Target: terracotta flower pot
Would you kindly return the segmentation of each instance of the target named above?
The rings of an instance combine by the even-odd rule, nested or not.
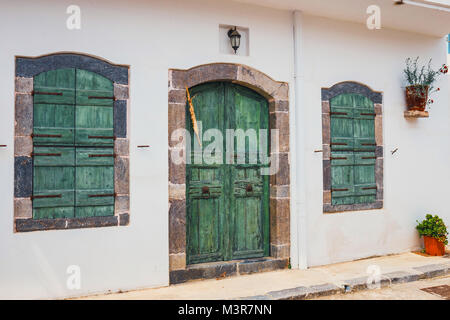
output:
[[[429,86],[424,86],[415,85],[411,86],[407,86],[406,89],[406,99],[408,110],[412,110],[425,111],[428,99]]]
[[[443,256],[445,253],[445,245],[444,243],[439,241],[438,239],[426,236],[423,236],[424,239],[425,251],[428,255],[435,256]]]

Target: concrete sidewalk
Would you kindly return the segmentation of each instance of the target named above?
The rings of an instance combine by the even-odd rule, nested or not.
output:
[[[450,274],[450,256],[434,257],[413,253],[402,254],[371,258],[349,262],[311,268],[307,270],[285,270],[233,277],[217,280],[199,280],[166,287],[84,297],[79,299],[184,299],[190,300],[203,299],[207,300],[224,299],[305,299],[340,293],[352,292],[367,289],[367,280],[370,275],[375,276],[378,269],[381,274],[381,286],[385,287],[394,284],[415,281],[420,279],[431,278]]]

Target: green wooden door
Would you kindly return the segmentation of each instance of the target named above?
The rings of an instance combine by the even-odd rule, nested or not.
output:
[[[113,85],[111,81],[93,72],[73,68],[54,70],[39,74],[34,79],[33,145],[33,218],[40,219],[103,216],[114,214],[114,182],[113,123]]]
[[[194,101],[195,112],[203,133],[210,129],[217,129],[223,134],[223,141],[215,141],[223,147],[211,153],[216,161],[202,159],[200,149],[193,132],[189,114],[187,114],[187,126],[191,133],[191,164],[187,164],[187,260],[189,264],[214,261],[260,257],[269,255],[269,214],[268,201],[269,183],[268,176],[261,176],[260,171],[262,166],[257,155],[259,143],[259,129],[268,129],[268,107],[265,99],[249,89],[229,83],[219,82],[197,86],[191,89],[191,95],[195,96]],[[252,144],[247,137],[242,144],[236,136],[231,142],[234,152],[226,154],[226,129],[242,129],[245,133],[249,129],[255,129],[256,139]],[[212,141],[203,141],[203,150],[209,146]],[[241,155],[245,161],[236,162]],[[249,164],[250,157],[257,160]],[[232,158],[234,163],[227,161],[227,157]]]
[[[237,85],[229,85],[226,89],[226,104],[229,111],[226,123],[228,128],[240,129],[249,135],[239,141],[238,135],[233,142],[236,158],[233,154],[235,164],[228,166],[231,181],[230,206],[230,228],[232,239],[230,257],[234,259],[261,257],[269,254],[269,225],[268,221],[269,217],[268,199],[269,185],[269,176],[260,174],[262,165],[258,156],[258,148],[260,144],[259,129],[269,129],[267,101],[263,97],[248,89]],[[240,159],[244,159],[246,163],[241,163]],[[254,137],[250,132],[255,132]],[[264,150],[266,155],[268,150]]]
[[[332,205],[364,203],[369,203],[375,201],[376,194],[375,171],[375,149],[376,145],[374,120],[375,116],[373,102],[366,97],[358,94],[342,94],[335,97],[330,100],[331,113],[331,169]]]

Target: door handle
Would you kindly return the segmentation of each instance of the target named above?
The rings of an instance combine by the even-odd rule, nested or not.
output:
[[[208,186],[203,186],[202,189],[202,195],[210,195],[210,191]]]
[[[246,187],[246,192],[252,192],[253,190],[253,186],[250,184],[249,183]]]

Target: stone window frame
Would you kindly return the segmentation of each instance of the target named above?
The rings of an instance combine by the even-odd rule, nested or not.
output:
[[[279,155],[279,170],[277,174],[270,176],[270,255],[274,260],[256,267],[264,270],[268,264],[274,268],[287,267],[290,255],[290,183],[289,144],[289,83],[276,81],[263,73],[246,65],[229,63],[214,63],[197,66],[186,70],[174,69],[169,69],[168,96],[168,148],[169,186],[169,259],[170,283],[179,283],[194,278],[214,277],[218,272],[222,273],[223,266],[201,271],[193,267],[190,271],[186,263],[186,164],[176,165],[171,162],[171,152],[176,149],[181,152],[185,151],[185,146],[179,147],[177,142],[171,141],[171,135],[174,130],[185,127],[186,119],[186,87],[190,88],[199,84],[216,81],[227,81],[247,87],[257,92],[266,98],[269,104],[269,123],[271,129],[279,129],[280,142]],[[228,268],[239,271],[238,262],[225,262]]]
[[[115,226],[125,226],[129,224],[129,127],[128,123],[129,101],[129,65],[116,65],[104,59],[81,53],[65,52],[59,52],[46,55],[34,57],[15,56],[15,122],[14,145],[14,232],[28,232],[32,231],[70,229]],[[107,78],[113,82],[114,88],[114,134],[116,138],[114,142],[114,152],[116,156],[114,161],[115,207],[113,216],[76,218],[33,219],[32,206],[33,160],[31,156],[33,149],[33,144],[31,136],[33,129],[33,77],[43,72],[62,68],[76,68],[94,72]]]
[[[383,208],[383,143],[382,120],[383,93],[374,90],[363,84],[353,81],[344,81],[336,84],[329,88],[321,88],[322,112],[322,128],[323,172],[323,213],[333,213],[349,211],[356,211],[374,209],[379,209]],[[376,195],[376,200],[371,203],[342,205],[331,205],[331,162],[330,157],[331,155],[330,142],[331,135],[330,130],[330,100],[335,96],[347,93],[360,94],[368,98],[374,103],[375,121],[375,139],[376,143],[375,154],[376,158],[375,167],[375,178],[377,190]]]

